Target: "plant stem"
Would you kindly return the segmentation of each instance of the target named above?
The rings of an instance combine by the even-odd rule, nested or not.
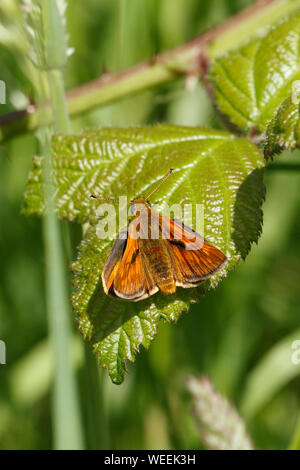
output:
[[[75,375],[71,354],[71,332],[70,311],[68,307],[68,295],[64,270],[64,256],[62,248],[60,227],[56,216],[52,211],[45,217],[44,224],[44,236],[46,259],[47,301],[49,316],[49,326],[54,358],[54,380],[53,403],[52,407],[53,411],[53,430],[54,442],[53,444],[55,449],[79,449],[83,448],[83,441],[76,381]]]
[[[300,0],[258,0],[257,2],[219,25],[191,41],[176,48],[160,54],[149,60],[115,74],[104,74],[99,78],[70,91],[67,95],[67,99],[69,115],[75,116],[113,101],[141,91],[173,79],[181,75],[188,75],[197,71],[204,79],[208,63],[219,55],[239,46],[254,35],[258,29],[274,23],[286,15],[298,11],[300,7]],[[31,131],[37,128],[40,123],[40,112],[37,106],[30,105],[28,109],[4,115],[0,119],[0,141],[6,140],[19,134]],[[45,110],[45,117],[48,123],[53,119],[48,105]],[[203,68],[203,63],[207,65]]]
[[[44,174],[45,203],[47,210],[43,225],[46,261],[46,290],[50,337],[53,351],[54,371],[54,382],[52,407],[53,413],[53,445],[55,449],[83,449],[83,439],[77,386],[71,348],[71,317],[68,299],[68,293],[62,237],[61,226],[55,212],[55,191],[53,186],[50,138],[50,133],[46,126],[48,122],[47,112],[41,116],[43,125],[41,138],[45,157]],[[51,0],[44,0],[40,7],[43,20],[43,30],[44,36],[39,39],[46,50],[48,45],[48,55],[49,61],[47,75],[50,94],[50,105],[53,112],[53,122],[55,130],[59,132],[68,133],[71,129],[65,99],[63,77],[61,70],[57,68],[56,59],[64,56],[64,52],[59,50],[60,44],[62,48],[64,33],[62,25],[58,31],[63,39],[53,37],[55,29],[60,21],[62,21],[56,2]],[[41,102],[46,103],[46,96],[43,78],[46,72],[41,72]],[[51,48],[54,43],[54,52]]]
[[[89,345],[85,344],[85,381],[86,389],[85,394],[87,405],[87,434],[86,439],[88,448],[93,449],[97,449],[106,442],[106,430],[103,421],[104,412],[100,400],[101,396],[99,370],[96,359],[93,355]],[[60,446],[62,438],[66,430],[63,425],[58,416],[62,411],[61,407],[65,405],[60,396],[64,386],[63,381],[68,378],[70,408],[73,418],[72,428],[76,430],[77,436],[74,442],[77,442],[77,449],[83,446],[83,439],[81,433],[81,426],[77,393],[74,374],[67,360],[64,365],[68,364],[69,376],[63,375],[61,370],[61,376],[57,375],[57,388],[56,419],[58,431],[58,448],[65,448]],[[71,132],[71,125],[67,109],[62,70],[52,69],[47,72],[53,117],[54,128],[56,132],[67,134]],[[55,337],[60,344],[55,345],[57,353],[71,338],[71,332],[70,315],[68,310],[65,320],[69,320],[60,331],[58,331],[57,318],[53,317],[53,333]],[[72,257],[71,253],[74,247],[74,242],[71,235],[75,235],[76,227],[64,226],[65,232],[65,236],[68,240],[68,246],[69,262]]]
[[[44,174],[45,180],[45,200],[48,210],[43,223],[43,227],[46,262],[46,294],[50,335],[53,350],[54,366],[53,411],[53,432],[55,449],[79,449],[83,447],[77,391],[74,369],[71,356],[71,331],[70,312],[68,304],[68,293],[64,265],[64,256],[59,222],[54,212],[54,201],[51,180],[51,161],[50,134],[47,128],[43,126],[40,133],[40,139],[42,143],[45,160]],[[42,97],[46,96],[43,90]]]
[[[55,131],[66,134],[71,133],[71,126],[67,110],[63,78],[61,70],[49,70],[48,73],[48,80],[51,99],[51,103],[53,112],[53,122]]]

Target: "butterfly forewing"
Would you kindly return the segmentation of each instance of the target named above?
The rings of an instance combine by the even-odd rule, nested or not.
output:
[[[123,255],[125,251],[127,244],[128,236],[128,232],[126,228],[119,233],[117,238],[106,261],[105,265],[102,272],[102,280],[104,289],[106,294],[110,293],[112,296],[112,292],[111,292],[114,279],[117,272],[121,263]]]
[[[170,225],[170,237],[167,241],[176,269],[174,271],[176,281],[176,285],[183,287],[191,287],[200,283],[220,270],[223,266],[226,260],[225,255],[218,249],[210,244],[202,237],[190,228],[173,219],[163,218],[163,223]]]
[[[151,295],[158,290],[150,275],[145,268],[140,251],[138,239],[133,238],[133,226],[129,224],[128,232],[125,246],[122,252],[121,244],[115,243],[111,254],[106,263],[103,273],[103,282],[106,293],[127,300],[140,300]]]

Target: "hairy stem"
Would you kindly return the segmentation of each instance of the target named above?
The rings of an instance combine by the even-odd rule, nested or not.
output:
[[[60,223],[54,211],[55,203],[52,175],[50,140],[50,133],[46,126],[48,122],[47,111],[42,116],[43,127],[40,134],[43,150],[45,156],[44,175],[45,204],[47,208],[46,216],[43,222],[43,227],[46,262],[46,290],[50,336],[53,352],[54,367],[53,412],[53,437],[55,449],[83,449],[83,441],[78,394],[71,349],[71,337],[72,333],[66,274],[64,266],[65,260]],[[44,61],[49,60],[47,75],[50,94],[50,103],[53,114],[53,122],[55,130],[66,133],[70,131],[70,126],[65,99],[62,71],[55,67],[56,58],[52,53],[52,63],[50,52]],[[49,0],[44,0],[41,6],[44,36],[39,38],[46,50],[48,44],[56,43],[55,53],[58,58],[59,48],[63,41],[53,37],[53,32],[58,21],[62,21],[55,1]],[[46,95],[43,80],[45,73],[41,71],[41,102],[46,103]]]
[[[205,76],[209,62],[219,55],[239,46],[256,33],[261,28],[274,23],[284,16],[300,9],[300,0],[258,0],[257,2],[229,19],[222,24],[197,37],[193,40],[176,48],[160,54],[145,62],[136,65],[128,69],[112,74],[105,73],[99,78],[72,90],[67,93],[67,102],[69,114],[75,116],[113,101],[141,91],[173,79],[182,74],[187,75],[198,73],[204,80],[206,86]],[[30,105],[28,109],[4,115],[0,119],[0,142],[20,134],[31,131],[37,128],[40,123],[40,111],[37,106]],[[48,123],[53,119],[48,105],[44,113]]]
[[[52,110],[53,114],[53,123],[55,131],[67,134],[71,132],[71,126],[67,110],[67,106],[66,102],[62,72],[59,70],[49,70],[48,73],[48,80],[51,99]]]

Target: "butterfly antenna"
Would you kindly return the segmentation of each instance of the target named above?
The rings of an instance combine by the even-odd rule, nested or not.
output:
[[[110,200],[114,201],[117,199],[112,197],[107,197],[101,196],[94,194],[92,194],[88,197],[101,200]]]
[[[165,181],[170,175],[172,173],[173,169],[169,169],[165,175],[156,187],[149,193],[145,199],[148,200],[158,189]]]

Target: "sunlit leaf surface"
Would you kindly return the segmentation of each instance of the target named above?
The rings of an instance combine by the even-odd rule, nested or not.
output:
[[[235,124],[245,130],[254,129],[264,132],[268,122],[274,115],[281,103],[291,94],[294,82],[300,79],[300,68],[299,53],[300,43],[299,39],[300,29],[300,14],[297,14],[271,29],[265,37],[253,40],[243,47],[217,59],[211,67],[210,75],[215,87],[215,95],[218,108]]]
[[[229,133],[203,128],[191,128],[163,125],[149,128],[103,129],[86,132],[79,136],[56,136],[53,141],[53,156],[54,176],[57,186],[57,210],[60,217],[81,222],[89,220],[89,227],[81,244],[77,261],[73,263],[75,278],[75,291],[73,297],[73,306],[82,332],[92,343],[100,364],[108,369],[113,381],[119,383],[123,380],[126,358],[133,362],[140,345],[147,348],[156,334],[160,317],[168,321],[175,321],[183,310],[187,310],[191,302],[199,300],[203,288],[187,289],[178,288],[175,295],[163,296],[159,293],[146,300],[133,302],[112,299],[104,294],[101,282],[101,273],[113,241],[99,239],[96,234],[97,220],[95,213],[99,202],[88,198],[92,192],[108,196],[128,195],[128,200],[138,195],[146,195],[160,180],[168,168],[174,168],[174,172],[155,194],[153,202],[157,202],[157,210],[164,210],[165,204],[180,203],[204,204],[204,236],[224,252],[228,258],[225,268],[206,283],[206,287],[215,286],[240,259],[245,257],[252,242],[257,240],[261,230],[262,217],[261,206],[264,196],[263,174],[264,160],[258,148],[245,138],[238,139]],[[30,213],[44,214],[45,209],[42,198],[42,159],[35,159],[35,165],[30,177],[25,200],[25,210]],[[190,213],[190,225],[194,227],[195,217]]]
[[[300,129],[299,106],[298,96],[291,96],[285,100],[279,108],[274,118],[270,122],[267,128],[266,139],[264,147],[264,153],[266,157],[269,157],[284,150],[293,150],[300,141]]]

